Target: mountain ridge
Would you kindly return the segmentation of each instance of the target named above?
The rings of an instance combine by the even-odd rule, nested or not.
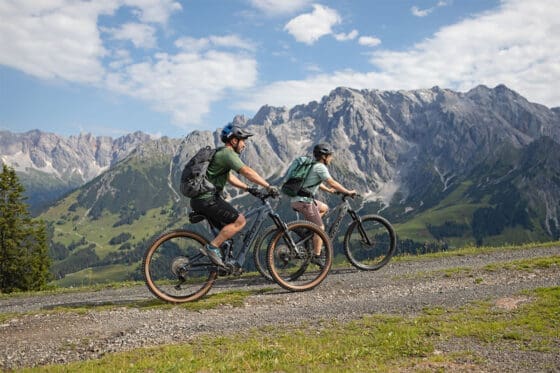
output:
[[[493,244],[558,239],[560,231],[560,112],[532,103],[503,85],[492,88],[480,86],[463,93],[437,87],[411,91],[360,90],[339,86],[320,100],[288,108],[263,105],[252,119],[239,114],[231,121],[254,133],[241,159],[274,184],[278,184],[289,164],[296,156],[310,154],[313,145],[319,142],[329,142],[336,153],[330,168],[332,175],[345,186],[359,190],[363,197],[355,202],[363,213],[381,213],[396,226],[401,251],[414,250],[431,242],[439,247],[460,246],[466,243]],[[110,168],[73,191],[40,216],[51,224],[53,240],[58,246],[56,269],[61,277],[93,267],[116,266],[128,276],[136,276],[124,263],[137,263],[145,246],[162,230],[180,227],[187,223],[188,200],[180,195],[177,187],[183,165],[201,146],[221,146],[218,131],[193,131],[181,139],[149,138],[134,145],[132,140],[124,141],[131,147]],[[243,210],[252,199],[231,187],[228,192],[234,203]],[[284,199],[277,207],[283,215],[293,214]],[[321,195],[333,207],[338,197]]]

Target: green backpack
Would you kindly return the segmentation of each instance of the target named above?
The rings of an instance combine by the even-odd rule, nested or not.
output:
[[[304,183],[312,167],[316,162],[313,158],[302,156],[295,159],[288,169],[288,173],[285,177],[285,181],[281,188],[281,191],[288,196],[293,197],[298,196],[313,197],[308,188],[316,186],[314,185],[303,188]]]

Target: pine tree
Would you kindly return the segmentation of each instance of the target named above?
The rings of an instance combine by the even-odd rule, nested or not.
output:
[[[14,170],[2,163],[2,173],[0,173],[0,292],[39,290],[45,288],[50,276],[49,271],[50,263],[45,222],[32,220],[25,203],[24,190]]]

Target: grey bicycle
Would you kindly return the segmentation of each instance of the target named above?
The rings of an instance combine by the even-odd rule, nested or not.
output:
[[[380,269],[390,261],[396,250],[397,239],[395,231],[389,221],[378,215],[373,214],[361,216],[352,208],[349,202],[351,196],[340,193],[336,193],[341,197],[341,202],[323,217],[329,238],[334,242],[337,238],[342,221],[347,214],[351,219],[343,239],[343,245],[345,256],[353,266],[361,270],[371,271]],[[272,281],[273,277],[267,271],[267,244],[271,242],[276,233],[276,227],[272,226],[265,230],[259,245],[255,247],[253,252],[255,265],[258,271],[266,278]],[[304,273],[306,269],[303,264],[300,273]]]
[[[250,193],[261,201],[244,216],[251,222],[237,236],[245,236],[238,251],[233,239],[227,241],[221,246],[222,258],[227,267],[218,267],[211,262],[208,257],[202,254],[201,250],[210,240],[204,235],[188,229],[180,229],[162,233],[145,251],[142,264],[144,278],[148,289],[158,298],[169,303],[182,303],[196,300],[207,294],[219,276],[239,276],[242,272],[247,254],[252,248],[260,245],[263,237],[260,233],[266,220],[271,219],[276,232],[270,235],[270,271],[268,276],[284,288],[291,291],[303,291],[313,289],[325,279],[331,267],[333,253],[331,244],[326,232],[308,221],[294,221],[286,223],[273,209],[267,199],[273,196],[253,188]],[[312,255],[311,243],[313,235],[318,235],[321,239],[325,255],[325,266],[309,265],[309,259]],[[206,219],[202,214],[190,213],[189,218],[191,223],[196,224]],[[211,231],[214,236],[218,233],[218,229],[210,225]]]

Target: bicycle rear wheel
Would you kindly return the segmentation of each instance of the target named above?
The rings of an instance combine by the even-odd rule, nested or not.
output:
[[[312,289],[321,283],[327,276],[332,264],[333,250],[330,240],[324,231],[319,227],[307,221],[295,221],[287,224],[287,231],[278,230],[271,240],[267,252],[267,261],[269,272],[273,279],[282,287],[291,291],[304,291]],[[313,253],[313,236],[318,235],[322,249],[321,255],[324,261],[323,265],[314,264],[311,260]],[[295,247],[291,246],[294,242]]]
[[[199,248],[203,247],[208,241],[203,237],[193,232],[182,230],[175,230],[163,234],[156,239],[146,251],[142,263],[145,282],[148,288],[155,296],[164,301],[172,303],[182,303],[196,300],[208,293],[217,277],[217,269],[206,256],[200,253]]]
[[[353,221],[345,234],[344,245],[345,254],[352,265],[362,270],[376,270],[387,264],[396,251],[396,235],[394,230],[390,223],[385,219],[376,215],[368,215],[361,218],[361,221]]]

